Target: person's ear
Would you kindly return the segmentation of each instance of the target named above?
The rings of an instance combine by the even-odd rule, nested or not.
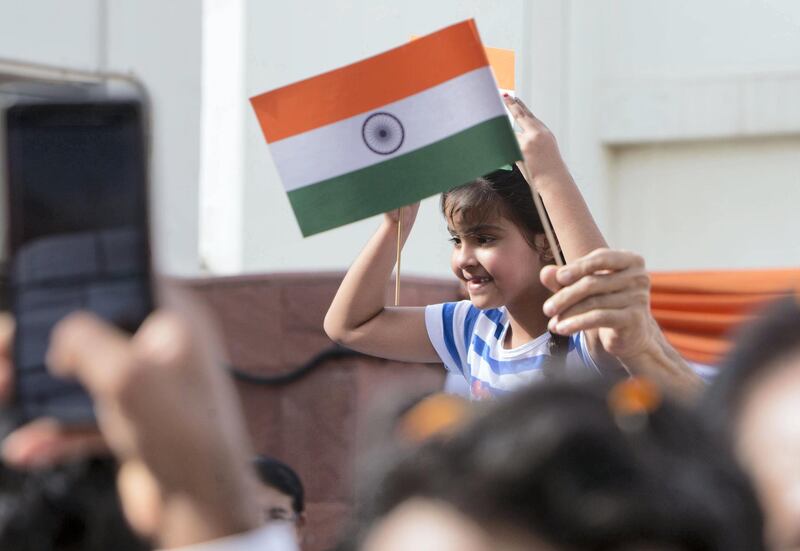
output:
[[[534,248],[537,252],[542,265],[546,265],[555,263],[555,258],[544,233],[539,233],[534,236]],[[560,254],[560,247],[557,253]]]
[[[307,521],[306,511],[304,511],[298,515],[295,521],[295,529],[297,536],[298,543],[302,545],[304,543],[306,536],[305,528]]]

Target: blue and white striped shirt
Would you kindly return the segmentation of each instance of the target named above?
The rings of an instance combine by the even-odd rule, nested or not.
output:
[[[426,327],[430,340],[446,368],[452,372],[461,374],[468,382],[472,399],[479,399],[509,392],[543,377],[543,365],[549,355],[550,334],[546,333],[527,343],[512,349],[503,349],[503,343],[509,324],[508,314],[505,308],[481,310],[466,301],[427,305],[425,315]],[[589,353],[583,333],[570,336],[566,361],[566,371],[576,373],[601,373]]]

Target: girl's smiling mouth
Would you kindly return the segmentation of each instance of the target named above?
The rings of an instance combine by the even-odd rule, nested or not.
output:
[[[478,291],[482,289],[487,285],[493,281],[493,278],[489,276],[467,276],[465,273],[464,278],[466,283],[469,291]]]

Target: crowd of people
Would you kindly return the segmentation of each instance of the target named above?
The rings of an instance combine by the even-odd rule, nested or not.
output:
[[[554,135],[518,99],[504,98],[520,129],[522,161],[444,193],[440,205],[453,242],[452,266],[469,300],[413,308],[385,306],[384,290],[393,268],[399,212],[389,213],[347,273],[325,319],[324,329],[333,340],[366,354],[403,361],[440,363],[467,382],[473,402],[449,410],[448,422],[427,434],[407,430],[407,407],[372,445],[351,519],[336,547],[342,550],[662,550],[785,550],[800,548],[800,304],[794,296],[782,300],[742,334],[714,380],[704,382],[670,345],[650,313],[649,278],[641,256],[608,248],[560,155]],[[2,443],[0,478],[0,548],[27,551],[178,549],[200,551],[291,550],[301,544],[306,523],[302,482],[286,464],[253,454],[232,382],[220,365],[222,356],[211,319],[191,298],[166,292],[162,306],[131,336],[88,313],[73,313],[52,333],[47,363],[54,374],[79,380],[94,398],[97,429],[72,432],[45,418],[15,429]],[[0,322],[0,400],[13,401],[12,319]],[[561,248],[551,250],[532,195],[540,193]],[[417,206],[403,208],[404,238],[409,236]]]

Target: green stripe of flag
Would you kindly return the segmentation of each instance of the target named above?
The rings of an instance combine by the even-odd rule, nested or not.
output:
[[[464,183],[495,170],[500,166],[521,159],[521,154],[506,114],[479,124],[423,148],[362,169],[291,191],[287,194],[305,237],[409,204]]]

